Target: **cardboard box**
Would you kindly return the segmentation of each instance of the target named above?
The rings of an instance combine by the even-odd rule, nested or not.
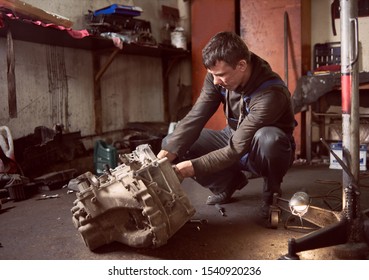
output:
[[[360,171],[366,171],[367,169],[366,165],[367,151],[367,145],[361,143],[360,148],[360,153],[359,157],[360,161]],[[336,143],[329,144],[333,152],[341,159],[342,159],[342,142],[338,142]],[[338,162],[332,154],[331,152],[330,155],[330,164],[329,168],[332,169],[342,169],[341,165]]]

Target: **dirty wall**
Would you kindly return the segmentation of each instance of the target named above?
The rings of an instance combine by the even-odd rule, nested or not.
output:
[[[17,117],[9,118],[8,101],[7,75],[6,71],[0,71],[0,79],[5,82],[0,84],[0,125],[5,125],[10,128],[14,139],[33,133],[35,127],[40,126],[52,127],[57,123],[62,123],[67,131],[81,131],[82,136],[95,135],[92,57],[92,52],[85,50],[45,45],[14,40],[16,93],[17,103]],[[107,132],[122,129],[129,122],[160,122],[164,121],[162,70],[161,59],[142,56],[118,55],[101,78],[102,110],[102,131]],[[47,11],[66,17],[75,23],[72,28],[77,30],[85,27],[83,17],[89,10],[94,10],[111,5],[117,2],[102,0],[89,1],[85,0],[79,1],[66,0],[62,1],[27,0],[26,3]],[[153,36],[159,40],[160,29],[163,24],[161,17],[161,4],[177,8],[184,5],[182,0],[151,1],[144,0],[118,2],[124,5],[132,3],[145,10],[139,18],[150,21]],[[178,80],[190,84],[189,64],[180,66],[173,70],[169,83],[169,93],[176,94]],[[5,38],[0,38],[0,69],[7,69],[7,46]],[[109,53],[102,57],[101,65],[108,59]]]
[[[312,34],[311,39],[312,55],[313,53],[313,49],[315,44],[338,42],[341,40],[340,19],[335,19],[334,21],[337,34],[335,36],[332,29],[331,6],[332,0],[312,0],[311,4],[313,17],[311,24]],[[359,53],[359,71],[369,71],[369,38],[368,34],[369,22],[369,17],[359,17],[358,20]]]

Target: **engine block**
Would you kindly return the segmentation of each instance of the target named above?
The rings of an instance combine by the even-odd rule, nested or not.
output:
[[[77,197],[71,210],[73,223],[81,235],[86,245],[90,250],[94,250],[101,246],[116,241],[136,248],[149,247],[158,247],[167,243],[168,239],[172,236],[195,214],[195,210],[192,206],[187,196],[181,188],[181,182],[169,161],[165,158],[161,159],[156,158],[149,145],[144,144],[137,147],[132,153],[120,155],[122,163],[112,170],[108,168],[106,172],[98,177],[90,172],[85,173],[74,179],[78,187]]]

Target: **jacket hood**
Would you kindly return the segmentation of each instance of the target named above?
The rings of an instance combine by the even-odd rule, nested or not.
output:
[[[264,82],[271,79],[280,78],[280,77],[277,73],[273,72],[268,62],[267,62],[252,52],[251,57],[252,73],[249,80],[245,86],[241,88],[240,87],[240,91],[247,95],[251,94],[255,90]]]

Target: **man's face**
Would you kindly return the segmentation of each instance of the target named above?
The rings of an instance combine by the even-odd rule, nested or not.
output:
[[[234,69],[230,65],[223,61],[218,61],[215,66],[212,67],[207,70],[209,73],[213,75],[213,81],[214,85],[219,85],[228,90],[233,91],[238,87],[244,83],[245,77],[245,72],[247,65],[245,61],[241,60]]]

